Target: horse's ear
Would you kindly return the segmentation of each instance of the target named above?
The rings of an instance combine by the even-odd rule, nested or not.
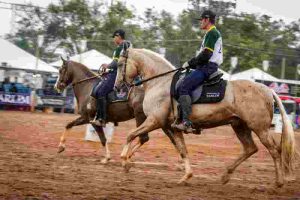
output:
[[[64,66],[67,62],[63,57],[64,56],[60,56],[63,63]]]
[[[69,60],[69,57],[68,56],[64,57],[66,56],[61,56],[61,60],[63,61],[63,65],[66,65]]]

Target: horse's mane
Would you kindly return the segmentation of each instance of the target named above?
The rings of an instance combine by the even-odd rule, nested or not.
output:
[[[73,65],[75,68],[76,71],[76,68],[80,68],[87,76],[93,76],[98,75],[92,71],[86,66],[81,63],[76,62],[74,61],[70,61]]]
[[[148,55],[152,57],[151,58],[168,66],[172,69],[175,69],[175,67],[167,60],[159,54],[148,49],[138,49],[144,52]]]

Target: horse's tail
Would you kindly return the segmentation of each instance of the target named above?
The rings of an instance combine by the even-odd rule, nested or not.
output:
[[[273,89],[272,93],[275,100],[279,108],[281,115],[283,124],[282,128],[281,143],[281,161],[282,169],[283,169],[286,176],[291,176],[293,175],[295,156],[295,140],[294,131],[291,123],[287,115],[283,105],[280,99]]]

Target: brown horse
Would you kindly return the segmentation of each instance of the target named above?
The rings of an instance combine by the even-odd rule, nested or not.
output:
[[[77,103],[80,116],[76,119],[66,125],[65,130],[61,137],[58,152],[59,153],[65,150],[65,136],[71,129],[74,126],[82,125],[90,123],[90,120],[93,119],[96,112],[96,105],[94,99],[90,95],[95,82],[99,81],[99,75],[91,71],[85,66],[79,63],[62,59],[63,61],[62,67],[59,70],[59,77],[54,87],[59,92],[63,91],[68,85],[72,84]],[[120,122],[129,120],[135,118],[137,127],[138,126],[143,123],[146,118],[143,112],[142,103],[144,96],[144,91],[139,87],[133,87],[129,96],[128,101],[116,102],[111,103],[108,107],[108,122]],[[110,153],[107,141],[104,134],[102,127],[93,125],[100,139],[103,146],[106,147],[106,153],[105,158],[100,162],[107,163],[110,159]],[[146,142],[149,140],[148,133],[140,135],[140,139],[131,153],[131,157],[135,151]],[[174,142],[172,135],[170,130],[164,129],[165,132],[170,138]]]
[[[244,80],[238,81],[229,81],[226,87],[225,97],[221,102],[213,104],[194,104],[192,107],[192,113],[190,117],[194,125],[203,128],[210,128],[231,123],[232,127],[243,146],[244,151],[227,169],[222,177],[223,183],[227,183],[235,169],[245,160],[258,151],[257,147],[254,142],[251,133],[253,131],[268,150],[272,157],[275,165],[276,177],[276,184],[281,187],[284,183],[284,178],[292,174],[295,155],[295,142],[293,129],[284,109],[281,101],[275,92],[262,84]],[[174,73],[166,74],[165,76],[152,79],[155,76],[171,71],[175,69],[169,62],[159,55],[149,50],[141,49],[129,49],[119,60],[116,87],[124,82],[131,83],[133,79],[136,75],[141,75],[145,80],[150,78],[151,80],[144,83],[145,97],[144,96],[143,108],[147,118],[143,124],[129,134],[121,155],[123,167],[127,170],[129,169],[128,155],[131,142],[138,136],[145,133],[162,127],[172,123],[175,117],[171,111],[172,109],[176,111],[176,102],[171,110],[170,84]],[[175,131],[174,134],[176,145],[185,164],[185,174],[179,183],[185,182],[192,177],[192,173],[182,132]],[[273,114],[273,105],[274,99],[278,105],[283,119],[283,132],[281,136],[281,143],[275,141],[273,134],[269,131]]]

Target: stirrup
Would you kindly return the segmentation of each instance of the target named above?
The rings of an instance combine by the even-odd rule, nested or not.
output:
[[[177,117],[173,123],[171,124],[171,128],[174,128],[172,129],[176,128],[176,124],[177,126],[180,122],[179,123],[180,119]]]
[[[189,125],[190,126],[185,125],[182,121],[182,123],[173,125],[172,128],[176,129],[180,131],[183,131],[185,133],[194,133],[196,130],[191,127],[193,126]]]
[[[105,127],[106,126],[106,122],[105,121],[101,119],[97,119],[95,115],[95,118],[89,122],[93,125]]]

